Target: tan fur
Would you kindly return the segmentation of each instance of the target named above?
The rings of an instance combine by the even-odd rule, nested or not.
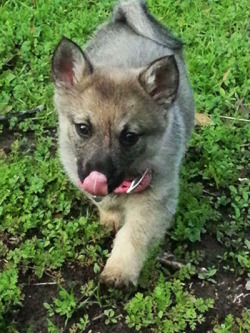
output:
[[[158,138],[151,138],[141,166],[138,169],[140,174],[147,167],[154,163],[159,170],[161,174],[155,174],[150,188],[139,194],[124,195],[104,198],[100,203],[96,203],[100,212],[100,223],[117,231],[116,237],[111,255],[101,276],[103,281],[108,284],[118,285],[123,284],[136,283],[149,247],[161,238],[169,226],[174,210],[168,214],[168,205],[164,202],[168,185],[167,177],[163,177],[167,170],[161,166],[166,163],[162,141],[164,141],[165,129]],[[61,95],[60,91],[56,91],[56,104],[60,112],[60,126],[61,154],[66,169],[73,182],[77,184],[78,175],[72,164],[73,155],[69,156],[70,152],[77,155],[77,149],[69,151],[65,154],[64,149],[67,138],[76,142],[80,141],[69,118],[73,117],[73,122],[82,122],[86,117],[90,117],[98,130],[96,141],[92,143],[91,153],[100,146],[104,150],[109,150],[115,135],[121,128],[123,123],[129,118],[141,119],[144,127],[153,131],[154,125],[160,134],[162,125],[165,128],[168,121],[164,120],[164,113],[160,113],[152,118],[154,105],[142,90],[137,81],[127,77],[123,79],[123,74],[118,75],[122,78],[116,85],[117,72],[113,77],[113,86],[109,82],[112,73],[108,73],[104,82],[103,75],[100,79],[96,74],[91,83],[86,81],[87,89],[81,89]],[[177,190],[173,187],[170,200],[176,205]],[[131,109],[130,115],[122,113],[133,103],[137,105],[136,109]],[[173,178],[177,177],[178,171],[172,170]],[[79,149],[85,150],[85,146],[80,143]],[[162,154],[154,154],[162,150]],[[106,79],[108,83],[105,88]],[[129,99],[123,98],[129,96]]]
[[[103,226],[112,228],[115,232],[117,232],[122,223],[122,217],[121,212],[120,212],[116,210],[110,210],[99,209],[100,217],[100,222]]]
[[[85,53],[73,42],[65,38],[60,42],[54,54],[52,70],[55,86],[55,103],[59,117],[59,135],[60,155],[65,169],[72,182],[81,189],[78,184],[79,179],[84,180],[93,172],[98,172],[107,178],[109,193],[100,200],[86,192],[87,196],[95,203],[99,210],[101,224],[117,231],[111,254],[101,275],[102,280],[107,284],[122,285],[136,284],[149,248],[163,238],[175,212],[177,203],[180,164],[193,127],[194,109],[192,91],[190,87],[182,54],[182,44],[148,15],[144,2],[140,0],[126,0],[117,5],[111,22],[100,29],[86,48]],[[141,192],[117,195],[113,192],[124,180],[142,175],[147,169],[151,171],[152,179],[150,185]],[[139,139],[132,146],[126,147],[122,142],[122,134],[125,130],[137,134]],[[77,127],[80,123],[90,127],[90,133],[82,138]]]

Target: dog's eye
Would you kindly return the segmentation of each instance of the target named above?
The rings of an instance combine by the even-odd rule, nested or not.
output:
[[[90,135],[91,129],[89,125],[82,123],[78,124],[75,124],[76,132],[77,130],[78,135],[84,138],[88,137]]]
[[[138,140],[139,139],[139,135],[133,132],[130,132],[125,130],[121,132],[120,139],[121,144],[125,146],[131,146],[135,144]]]

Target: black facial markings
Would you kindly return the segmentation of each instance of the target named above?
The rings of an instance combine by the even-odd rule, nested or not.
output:
[[[125,128],[125,130],[124,128],[120,134],[119,140],[121,144],[122,145],[126,147],[130,147],[136,144],[139,139],[139,134],[136,133]]]

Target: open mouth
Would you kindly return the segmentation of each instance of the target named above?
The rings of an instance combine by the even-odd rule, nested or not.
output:
[[[79,186],[85,191],[95,196],[104,196],[108,194],[108,186],[107,179],[105,175],[101,173],[96,171],[92,171],[89,176],[85,178],[83,182],[79,178],[78,182]],[[122,182],[113,192],[117,194],[127,193],[128,194],[133,192],[134,193],[140,192],[146,189],[150,185],[152,178],[150,169],[146,169],[144,173],[140,175],[133,179],[133,178],[129,177]]]

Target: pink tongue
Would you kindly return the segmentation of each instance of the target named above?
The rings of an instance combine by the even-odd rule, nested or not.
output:
[[[79,186],[83,188],[84,191],[88,192],[93,195],[98,196],[104,196],[108,194],[108,190],[107,179],[105,175],[101,173],[96,171],[92,171],[89,175],[90,176],[86,177],[83,183],[79,180]],[[142,191],[146,188],[148,187],[151,182],[151,175],[150,173],[146,173],[139,183],[133,190],[133,192],[138,192]],[[134,179],[128,178],[121,183],[119,187],[117,187],[114,191],[114,193],[126,193],[130,187],[133,180]]]
[[[132,192],[134,192],[134,193],[142,191],[148,187],[151,182],[151,178],[152,178],[150,173],[147,173],[143,178],[137,187],[134,188]],[[129,189],[131,185],[132,181],[132,180],[127,179],[129,180],[124,180],[121,185],[114,190],[114,193],[126,193]]]
[[[86,177],[83,183],[83,185],[80,181],[79,184],[83,189],[84,191],[88,192],[93,195],[102,196],[107,195],[108,193],[107,179],[105,175],[96,171],[94,171],[90,173],[88,177]]]

